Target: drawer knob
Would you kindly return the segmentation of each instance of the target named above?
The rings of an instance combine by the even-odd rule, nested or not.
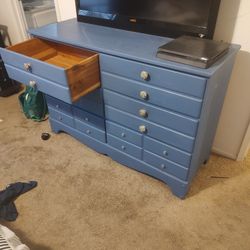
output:
[[[126,147],[125,146],[121,146],[122,151],[123,150],[126,150]]]
[[[142,133],[146,133],[147,131],[147,129],[145,125],[141,125],[140,127],[139,125],[139,131]]]
[[[166,165],[165,164],[161,164],[160,168],[161,166],[161,169],[166,169]]]
[[[62,117],[60,116],[59,115],[58,120],[62,121]]]
[[[57,104],[56,107],[58,110],[60,108],[59,104]]]
[[[168,153],[165,149],[163,152],[163,155],[168,156]]]
[[[88,117],[85,117],[85,121],[89,122],[87,121],[89,121]]]
[[[30,81],[29,84],[29,86],[33,88],[36,87],[36,82],[34,81]]]
[[[126,137],[126,135],[127,134],[123,133],[122,132],[121,137],[125,138],[123,137]]]
[[[86,130],[87,135],[88,134],[91,134],[91,131],[90,130]]]
[[[148,117],[148,114],[146,110],[144,109],[140,109],[139,111],[139,115],[144,118]]]
[[[24,63],[24,69],[29,72],[31,72],[32,71],[32,67],[30,63]]]
[[[140,77],[144,80],[146,81],[149,80],[150,76],[148,72],[147,71],[143,71],[140,73]]]
[[[141,91],[140,93],[140,97],[145,100],[148,99],[149,96],[147,92],[145,91]]]

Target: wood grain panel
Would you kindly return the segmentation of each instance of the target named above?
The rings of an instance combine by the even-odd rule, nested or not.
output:
[[[43,39],[34,38],[19,44],[10,47],[7,49],[13,51],[22,55],[30,57],[46,63],[60,68],[64,70],[67,79],[67,83],[69,87],[70,94],[73,102],[77,100],[81,97],[87,94],[100,87],[99,57],[95,52],[90,51],[73,47],[50,41],[43,40]],[[39,69],[35,68],[37,73],[47,79],[47,76],[43,73],[39,74]],[[20,68],[24,67],[21,64]]]

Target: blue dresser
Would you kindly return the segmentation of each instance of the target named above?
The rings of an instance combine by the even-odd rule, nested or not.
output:
[[[31,86],[35,87],[46,94],[49,110],[52,130],[57,133],[61,131],[66,132],[100,153],[108,155],[115,160],[129,167],[157,178],[166,183],[177,197],[184,198],[188,191],[192,180],[200,166],[208,160],[225,94],[237,51],[240,47],[232,44],[228,53],[209,69],[201,69],[156,58],[156,52],[158,47],[171,40],[167,38],[87,24],[79,23],[75,19],[64,22],[50,25],[30,31],[40,41],[51,41],[58,44],[58,51],[56,55],[52,47],[45,47],[43,52],[37,51],[34,40],[25,53],[25,43],[0,51],[10,77]],[[81,86],[88,83],[79,83],[83,79],[91,79],[91,83],[86,89]],[[66,55],[60,52],[61,46],[65,46],[63,50]]]

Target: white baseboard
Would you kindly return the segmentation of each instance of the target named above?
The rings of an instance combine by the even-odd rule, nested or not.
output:
[[[224,157],[229,158],[235,160],[237,159],[237,155],[231,154],[220,149],[215,147],[213,147],[212,150],[213,153],[220,155]]]

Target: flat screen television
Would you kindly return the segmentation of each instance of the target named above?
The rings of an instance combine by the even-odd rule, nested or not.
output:
[[[213,36],[219,8],[220,0],[76,0],[77,16],[78,21],[107,26],[140,32],[166,36],[175,38],[181,35],[188,35],[205,37],[211,39]]]

